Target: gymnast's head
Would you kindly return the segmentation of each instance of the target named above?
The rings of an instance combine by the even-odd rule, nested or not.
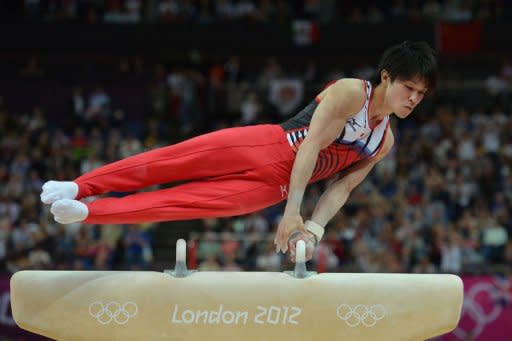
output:
[[[436,86],[437,82],[437,53],[425,42],[414,42],[406,41],[400,44],[392,46],[384,52],[378,65],[377,71],[372,79],[373,86],[383,88],[385,95],[385,101],[395,115],[401,118],[407,117],[423,99],[427,93],[431,93]]]

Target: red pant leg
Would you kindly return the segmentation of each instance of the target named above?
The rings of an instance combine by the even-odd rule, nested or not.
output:
[[[197,219],[211,217],[223,217],[241,215],[257,211],[275,204],[285,199],[286,193],[279,185],[267,183],[261,179],[261,172],[251,171],[241,174],[200,181],[195,181],[171,188],[148,192],[143,192],[119,198],[110,198],[98,199],[88,204],[89,215],[85,223],[108,224],[137,223]]]
[[[133,191],[152,185],[184,180],[189,180],[233,174],[257,168],[270,163],[293,159],[293,154],[289,149],[285,133],[279,125],[258,125],[252,126],[225,129],[199,136],[177,144],[160,148],[133,156],[104,166],[83,175],[75,180],[79,187],[78,198],[114,191],[126,192]]]

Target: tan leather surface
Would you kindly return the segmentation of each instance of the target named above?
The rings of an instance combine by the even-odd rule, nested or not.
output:
[[[11,297],[13,316],[19,326],[30,331],[59,340],[250,340],[370,340],[423,340],[454,329],[460,317],[463,295],[462,281],[454,275],[370,274],[320,274],[301,280],[284,273],[242,272],[197,272],[185,278],[175,278],[165,273],[151,272],[20,271],[11,278]]]

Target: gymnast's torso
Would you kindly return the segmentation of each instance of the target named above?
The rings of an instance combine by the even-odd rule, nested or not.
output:
[[[359,112],[358,112],[349,119],[334,142],[320,152],[311,181],[312,182],[327,178],[343,170],[357,162],[375,156],[385,139],[387,129],[389,122],[389,115],[374,126],[371,126],[369,116],[373,89],[370,81],[362,80],[362,86],[366,94],[366,98],[363,106]],[[291,149],[296,153],[300,145],[307,135],[312,116],[321,100],[319,95],[315,99],[296,115],[280,125],[285,130],[287,139]]]

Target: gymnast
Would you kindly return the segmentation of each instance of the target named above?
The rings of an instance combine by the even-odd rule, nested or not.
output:
[[[142,153],[103,166],[80,176],[72,181],[48,181],[42,186],[41,201],[51,205],[51,212],[57,222],[64,224],[79,222],[99,224],[118,224],[184,220],[242,215],[257,211],[287,200],[284,212],[275,236],[276,252],[289,252],[293,261],[295,254],[295,245],[298,240],[305,240],[307,248],[306,259],[311,259],[315,248],[323,235],[325,226],[346,201],[350,193],[368,174],[377,162],[384,158],[393,146],[394,138],[389,123],[391,114],[405,119],[435,87],[437,79],[437,66],[436,53],[426,42],[404,42],[389,48],[383,53],[375,75],[371,80],[343,78],[330,84],[300,112],[281,124],[264,124],[224,129],[198,136],[182,142]],[[305,222],[300,211],[306,185],[325,179],[332,180],[320,198],[311,217]],[[119,198],[99,198],[91,202],[84,202],[80,199],[114,191],[130,193],[151,185],[179,182],[178,186],[147,192],[140,192]]]

